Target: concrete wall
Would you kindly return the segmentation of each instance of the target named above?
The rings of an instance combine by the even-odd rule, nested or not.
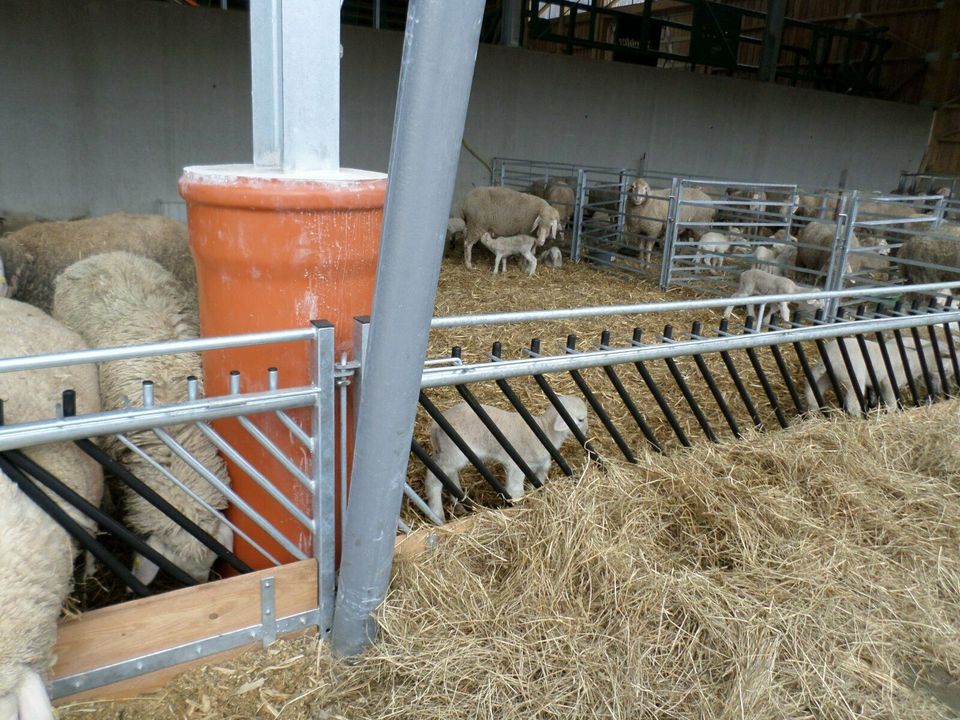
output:
[[[183,165],[247,161],[251,157],[247,18],[245,14],[129,0],[3,0],[0,4],[0,90],[0,209],[60,217],[117,210],[157,211],[159,202],[177,200],[176,181]],[[481,48],[464,139],[485,159],[498,155],[601,165],[634,166],[645,152],[648,166],[739,179],[798,182],[807,186],[834,185],[846,169],[850,186],[891,189],[901,169],[916,168],[925,148],[932,114],[924,108],[735,80],[485,46]],[[347,166],[386,170],[403,34],[345,27],[343,34],[342,163]],[[484,167],[464,151],[458,179],[458,194],[488,180]]]

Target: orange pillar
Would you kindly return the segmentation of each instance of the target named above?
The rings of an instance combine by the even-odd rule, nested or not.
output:
[[[289,174],[248,165],[185,167],[179,189],[186,202],[190,242],[197,268],[201,335],[214,336],[306,327],[312,319],[326,319],[335,325],[337,357],[352,350],[353,316],[371,314],[386,185],[385,174],[347,169]],[[242,392],[267,390],[267,368],[278,367],[281,388],[310,384],[309,347],[305,342],[208,352],[204,356],[205,393],[209,396],[227,394],[230,370],[240,371]],[[311,514],[310,493],[234,420],[215,421],[214,428],[304,512]],[[308,555],[313,552],[310,533],[232,463],[227,464],[234,490]],[[274,416],[257,416],[253,421],[309,476],[311,455]],[[231,508],[229,518],[282,562],[293,559],[251,521]],[[257,570],[271,564],[239,536],[235,538],[235,553]],[[309,411],[291,411],[296,422],[310,432]],[[348,439],[348,463],[352,458],[352,432]]]

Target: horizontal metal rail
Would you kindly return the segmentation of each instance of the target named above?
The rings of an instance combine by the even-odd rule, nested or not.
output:
[[[574,370],[724,351],[763,347],[777,344],[838,337],[861,333],[876,332],[960,321],[960,310],[954,309],[911,315],[833,323],[825,325],[803,326],[749,334],[708,338],[670,343],[584,352],[579,354],[521,359],[466,365],[456,368],[425,370],[422,376],[421,387],[428,388]]]
[[[311,386],[236,395],[220,396],[193,401],[142,408],[134,408],[8,425],[0,428],[0,450],[16,449],[41,444],[82,439],[103,435],[132,432],[182,424],[285,409],[312,406],[319,391]]]
[[[699,309],[723,308],[732,304],[742,304],[744,298],[704,298],[704,299],[621,305],[599,306],[545,310],[534,310],[435,317],[431,322],[431,329],[443,329],[492,324],[507,324],[527,322],[538,322],[623,315],[680,312]],[[830,291],[819,290],[805,293],[758,296],[749,298],[754,304],[848,297],[885,296],[895,287],[905,292],[921,293],[960,288],[960,280],[944,283],[932,283],[916,285],[899,285],[882,288],[852,288]]]
[[[297,329],[173,341],[166,341],[135,345],[18,357],[0,358],[0,372],[18,371],[120,360],[194,352],[200,352],[287,342],[311,340],[315,335],[311,328]]]

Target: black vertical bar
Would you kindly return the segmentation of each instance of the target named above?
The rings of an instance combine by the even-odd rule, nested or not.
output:
[[[890,358],[886,340],[883,336],[882,332],[876,331],[875,336],[893,392],[898,408],[903,408],[904,404],[900,393],[898,380],[892,362]],[[874,312],[874,317],[887,317],[886,308],[880,303],[878,303]]]
[[[824,342],[822,338],[817,338],[815,341],[820,356],[823,363],[832,388],[837,400],[839,407],[844,408],[844,394],[842,391]],[[823,324],[823,309],[815,311],[815,322],[818,324]]]
[[[662,453],[663,450],[652,430],[640,412],[616,371],[612,366],[604,366],[603,370],[647,441],[655,451]],[[610,334],[608,330],[603,330],[601,336],[601,344],[604,348],[609,346]]]
[[[439,467],[430,455],[416,440],[412,440],[411,449],[414,454],[424,465],[440,482],[446,491],[452,495],[466,507],[471,508],[473,504],[461,488],[456,485]]]
[[[825,401],[814,376],[805,352],[802,347],[800,341],[794,341],[792,344],[801,366],[802,370],[820,411],[828,411]],[[813,408],[805,408],[808,412],[813,410]]]
[[[742,434],[739,429],[738,425],[722,393],[717,385],[713,376],[701,354],[698,353],[693,356],[699,370],[705,381],[733,435],[737,438],[742,438]],[[697,321],[692,324],[691,334],[696,337],[699,337],[701,333],[701,323]]]
[[[804,411],[804,404],[800,397],[778,345],[774,344],[769,346],[770,352],[774,359],[780,374],[795,406],[798,415],[802,415]],[[768,327],[768,332],[779,329],[779,323],[781,319],[777,314],[777,321],[775,324],[772,319]]]
[[[716,443],[718,440],[713,431],[708,421],[688,387],[676,363],[673,359],[668,357],[664,361],[669,371],[694,415],[703,432],[710,441]],[[672,326],[666,325],[663,332],[664,342],[670,342],[672,338]]]
[[[781,409],[776,396],[767,378],[754,348],[745,348],[749,360],[759,380],[770,405],[774,412],[777,420],[781,427],[785,428],[789,426]],[[748,322],[744,327],[744,334],[752,334],[757,331],[752,329],[753,323]]]
[[[853,391],[859,406],[862,413],[866,413],[868,408],[863,389],[860,384],[860,380],[856,373],[846,346],[846,340],[841,336],[835,337],[846,371],[850,387],[847,392]],[[844,315],[844,308],[838,307],[836,313],[834,322],[842,322]]]
[[[419,397],[419,402],[423,408],[465,456],[468,460],[478,471],[484,479],[494,490],[505,498],[511,499],[510,495],[459,434],[454,429],[426,395],[421,391]]]
[[[910,328],[911,334],[914,344],[926,388],[927,395],[926,402],[931,402],[935,399],[932,392],[931,377],[930,372],[922,346],[918,327],[915,325]],[[909,312],[913,316],[919,314],[918,309],[919,301],[914,299]]]
[[[573,419],[547,380],[542,374],[532,376],[535,381],[554,408],[567,425],[573,435],[593,460],[599,460],[601,456],[593,448],[587,438]],[[540,355],[540,339],[536,338],[531,340],[531,354]]]
[[[662,413],[680,442],[685,447],[691,447],[691,443],[676,418],[642,360],[634,363],[634,364],[643,381],[651,393]],[[633,335],[633,345],[637,346],[641,345],[641,336],[642,332],[640,328],[634,328]]]
[[[624,439],[616,426],[578,370],[571,370],[569,374],[594,411],[609,434],[626,459],[631,463],[637,463],[637,459],[629,445]],[[576,349],[576,335],[568,335],[566,348],[570,353]]]
[[[943,327],[944,333],[951,359],[955,382],[960,388],[960,361],[957,354],[949,322],[944,322]],[[948,297],[944,306],[945,310],[949,310],[952,306],[953,301],[953,297]]]
[[[469,389],[463,383],[455,386],[459,394],[486,428],[524,475],[527,480],[536,488],[542,487],[542,483],[520,454],[513,446]],[[460,347],[453,347],[452,357],[461,358],[461,351]]]
[[[874,392],[878,398],[878,404],[880,401],[880,383],[874,367],[872,358],[868,350],[865,337],[861,332],[855,336],[861,356],[867,371],[870,382]],[[857,309],[855,319],[865,319],[865,307],[861,304]]]
[[[920,402],[919,393],[917,389],[911,364],[903,342],[903,338],[900,329],[894,329],[894,338],[896,342],[904,371],[913,401],[915,407],[920,407]],[[902,301],[897,301],[894,307],[894,313],[902,314]]]
[[[949,397],[949,383],[942,357],[940,352],[938,339],[936,335],[935,326],[932,324],[927,326],[929,336],[934,355],[937,370],[941,383],[941,392],[945,397]],[[928,306],[928,312],[936,312],[935,299],[931,297]]]
[[[544,432],[542,427],[523,404],[519,397],[515,394],[506,380],[500,379],[496,381],[498,387],[551,456],[566,476],[571,476],[573,472],[563,457]],[[492,356],[495,361],[501,359],[501,346],[500,342],[494,342],[492,350]]]
[[[721,351],[720,355],[743,403],[748,412],[755,427],[760,430],[764,430],[764,425],[756,409],[751,397],[738,372],[731,356],[728,351]],[[724,318],[720,322],[718,329],[718,334],[722,336],[729,336],[728,327],[728,319]]]

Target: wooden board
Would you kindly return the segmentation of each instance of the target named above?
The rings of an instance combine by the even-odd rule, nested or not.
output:
[[[79,618],[61,622],[56,649],[57,661],[52,673],[53,678],[70,675],[260,623],[260,580],[271,576],[275,578],[276,617],[280,618],[317,608],[317,568],[315,560],[307,560],[283,566],[137,600],[83,614]],[[91,698],[126,697],[147,692],[162,686],[173,676],[194,665],[214,663],[236,655],[246,647],[151,673],[116,684],[62,698],[56,704]]]

